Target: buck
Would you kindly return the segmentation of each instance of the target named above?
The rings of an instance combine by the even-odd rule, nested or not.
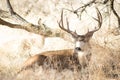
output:
[[[59,68],[60,64],[62,66],[66,66],[67,68],[73,65],[69,62],[71,61],[68,61],[71,59],[72,60],[74,60],[74,63],[78,64],[80,64],[81,67],[85,67],[88,63],[88,62],[90,59],[90,54],[89,50],[91,49],[90,46],[90,42],[89,44],[90,39],[93,35],[93,33],[97,31],[101,28],[102,20],[102,16],[99,10],[96,7],[97,17],[98,18],[94,18],[98,23],[98,29],[92,30],[94,31],[91,31],[87,30],[89,31],[85,34],[83,35],[79,35],[75,32],[77,31],[71,31],[69,28],[69,23],[66,17],[67,27],[68,28],[65,28],[63,19],[63,11],[62,9],[61,17],[60,21],[58,23],[60,28],[70,34],[71,34],[75,41],[75,48],[73,49],[58,50],[52,51],[48,51],[37,54],[27,59],[24,63],[22,69],[25,69],[32,66],[36,63],[39,65],[41,65],[41,66],[45,64],[54,64],[50,66],[55,66],[56,64]],[[61,64],[58,63],[61,62]],[[70,59],[67,60],[65,59]],[[72,61],[71,62],[73,63]],[[67,65],[68,64],[70,65]]]

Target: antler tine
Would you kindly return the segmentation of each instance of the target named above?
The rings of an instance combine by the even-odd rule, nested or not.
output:
[[[98,19],[94,18],[92,19],[94,19],[98,22],[98,26],[99,28],[95,30],[94,31],[94,32],[99,30],[101,28],[102,22],[102,16],[99,10],[97,9],[99,8],[96,8],[97,12],[97,15]]]
[[[97,18],[91,17],[98,22],[98,26],[99,28],[92,31],[87,30],[89,31],[88,32],[87,31],[86,36],[92,36],[94,32],[98,31],[101,27],[102,25],[102,16],[99,10],[97,9],[99,8],[96,8],[97,14]]]
[[[68,18],[66,18],[67,25],[67,29],[66,30],[64,26],[63,15],[63,11],[62,9],[61,18],[61,19],[58,23],[60,28],[65,31],[69,33],[74,37],[77,37],[78,36],[77,33],[74,32],[70,30],[69,25]]]
[[[58,23],[60,28],[65,31],[69,33],[71,33],[66,29],[64,28],[63,17],[63,11],[62,9],[61,18],[61,19]]]
[[[67,29],[70,31],[69,25],[68,18],[66,18],[67,25]]]

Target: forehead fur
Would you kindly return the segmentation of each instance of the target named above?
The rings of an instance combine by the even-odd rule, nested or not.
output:
[[[83,41],[85,38],[85,36],[78,36],[76,39],[76,41]]]

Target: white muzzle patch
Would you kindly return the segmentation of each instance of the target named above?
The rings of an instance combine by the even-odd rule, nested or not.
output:
[[[77,41],[75,45],[75,47],[79,47],[82,48],[83,47],[85,43],[82,41]]]

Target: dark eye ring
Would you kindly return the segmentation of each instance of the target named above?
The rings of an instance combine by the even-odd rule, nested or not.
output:
[[[80,47],[76,47],[75,49],[81,51],[81,48]]]

